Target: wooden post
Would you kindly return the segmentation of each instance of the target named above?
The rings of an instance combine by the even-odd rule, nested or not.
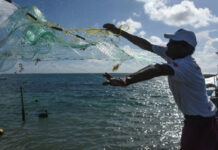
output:
[[[23,93],[23,89],[24,88],[20,87],[21,96],[21,100],[22,110],[22,120],[25,121],[25,113],[24,104]]]

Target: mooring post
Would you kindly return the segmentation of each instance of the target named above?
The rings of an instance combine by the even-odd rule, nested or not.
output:
[[[25,115],[24,102],[23,93],[23,89],[24,88],[20,87],[21,96],[21,100],[22,110],[22,120],[25,121]]]

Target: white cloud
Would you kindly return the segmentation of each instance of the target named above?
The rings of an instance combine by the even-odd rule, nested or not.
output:
[[[196,47],[196,51],[194,55],[194,56],[201,67],[203,72],[206,73],[217,73],[218,56],[216,54],[217,50],[218,52],[218,47],[214,46],[217,44],[218,44],[218,38],[213,38],[211,37],[211,33],[217,33],[218,31],[216,30],[209,30],[205,31],[202,31],[196,34],[198,41],[198,46]]]
[[[0,1],[0,25],[5,21],[6,21],[9,16],[17,9],[17,7],[5,1],[1,0]]]
[[[144,6],[144,12],[152,19],[150,20],[161,21],[165,23],[165,24],[175,26],[190,25],[196,28],[206,26],[210,24],[211,23],[218,23],[218,17],[217,17],[211,13],[211,11],[207,8],[197,8],[194,3],[194,2],[188,0],[184,0],[180,3],[172,6],[167,6],[167,1],[165,0],[136,0],[136,1],[145,3]]]
[[[143,38],[145,37],[146,33],[146,32],[142,30],[142,31],[139,32],[138,35]]]
[[[166,42],[165,42],[160,38],[156,36],[150,36],[152,37],[148,38],[148,42],[149,41],[153,44],[157,45],[166,46]]]
[[[127,24],[129,27],[129,28],[128,32],[132,34],[136,33],[138,29],[141,29],[142,28],[142,24],[139,22],[135,21],[131,18],[130,18],[125,21],[121,21],[117,22],[117,26],[123,25]]]
[[[140,17],[140,14],[139,14],[135,12],[133,12],[133,16],[136,17]]]

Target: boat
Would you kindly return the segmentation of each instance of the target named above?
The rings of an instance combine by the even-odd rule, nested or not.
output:
[[[216,74],[212,74],[208,75],[204,75],[205,79],[206,85],[207,94],[209,98],[216,106],[218,109],[218,75]],[[218,111],[217,113],[217,118],[218,116]]]
[[[218,64],[217,67],[217,74],[204,74],[206,86],[207,94],[210,99],[216,106],[218,109]],[[218,120],[218,110],[216,115],[217,117]],[[218,52],[215,53],[218,55]]]

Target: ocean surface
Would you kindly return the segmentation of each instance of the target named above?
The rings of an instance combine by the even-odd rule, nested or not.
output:
[[[121,87],[101,86],[104,79],[101,74],[15,74],[13,75],[2,75],[8,78],[5,80],[0,80],[0,128],[4,130],[4,134],[0,138],[0,150],[174,150],[179,149],[179,145],[183,121],[183,116],[178,110],[168,86],[167,78],[161,77],[131,85],[127,87]],[[23,87],[26,121],[22,122],[20,87]],[[39,118],[38,114],[43,112],[48,109],[48,118]],[[116,76],[123,76],[126,74],[113,74]]]

